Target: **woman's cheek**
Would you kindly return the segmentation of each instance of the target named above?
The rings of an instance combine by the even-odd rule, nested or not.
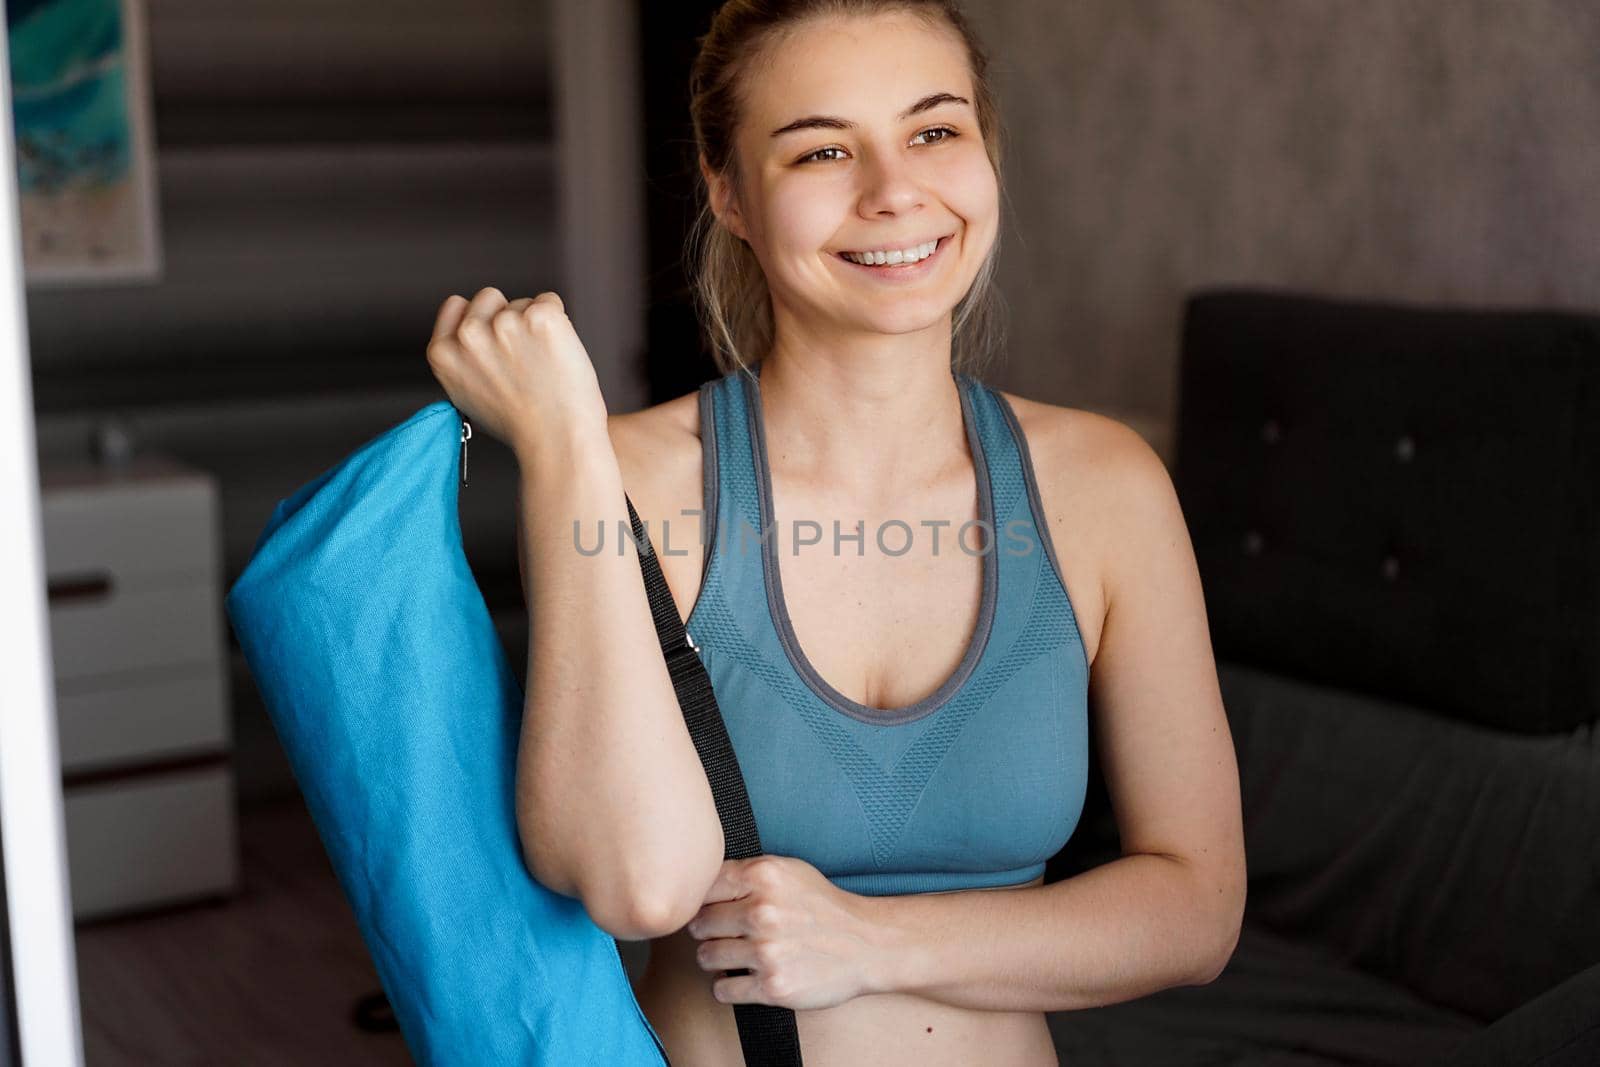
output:
[[[770,202],[774,231],[783,233],[796,251],[809,251],[813,254],[826,247],[831,234],[836,232],[841,206],[825,183],[791,178],[783,181],[774,191]]]
[[[998,182],[985,152],[968,152],[951,172],[951,207],[962,216],[966,224],[973,229],[993,229],[998,216]]]

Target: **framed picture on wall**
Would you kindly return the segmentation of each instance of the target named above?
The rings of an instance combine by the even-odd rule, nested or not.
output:
[[[161,269],[144,0],[6,0],[22,251],[27,285],[77,285],[160,280]]]

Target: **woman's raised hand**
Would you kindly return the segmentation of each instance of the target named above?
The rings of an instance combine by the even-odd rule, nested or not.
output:
[[[469,301],[453,294],[442,303],[427,351],[428,364],[454,406],[478,429],[504,442],[520,453],[525,448],[538,449],[540,440],[565,438],[573,433],[605,433],[607,413],[593,364],[555,292],[509,301],[499,289],[486,286]]]

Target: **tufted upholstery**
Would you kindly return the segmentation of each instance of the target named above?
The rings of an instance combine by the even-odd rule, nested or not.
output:
[[[1600,362],[1600,317],[1565,313],[1418,308],[1245,291],[1213,291],[1192,297],[1185,320],[1176,479],[1200,562],[1218,659],[1237,659],[1345,688],[1396,698],[1457,719],[1529,734],[1569,728],[1600,716]]]
[[[1211,986],[1174,989],[1135,1002],[1051,1017],[1065,1060],[1114,1063],[1349,1063],[1520,1062],[1559,1048],[1574,1062],[1600,1062],[1600,1011],[1580,1008],[1600,979],[1600,530],[1600,318],[1573,313],[1423,308],[1247,289],[1195,293],[1186,308],[1175,480],[1200,567],[1224,700],[1239,757],[1250,882],[1245,931],[1230,967]],[[1096,773],[1080,832],[1051,864],[1052,881],[1116,856],[1115,822]]]

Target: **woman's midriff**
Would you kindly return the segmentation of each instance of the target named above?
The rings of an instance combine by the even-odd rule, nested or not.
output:
[[[870,1062],[879,1067],[952,1067],[980,1063],[1020,1067],[1055,1067],[1059,1061],[1042,1011],[1003,1012],[963,1008],[911,994],[887,993],[862,996],[826,1009],[796,1011],[797,1031],[806,1067],[842,1067]],[[716,1001],[710,992],[716,975],[701,969],[696,960],[697,941],[683,929],[652,942],[648,966],[634,986],[638,1002],[664,1045],[674,1067],[745,1067],[732,1005]],[[1014,890],[1043,883],[1042,876],[1022,886],[994,887]]]

